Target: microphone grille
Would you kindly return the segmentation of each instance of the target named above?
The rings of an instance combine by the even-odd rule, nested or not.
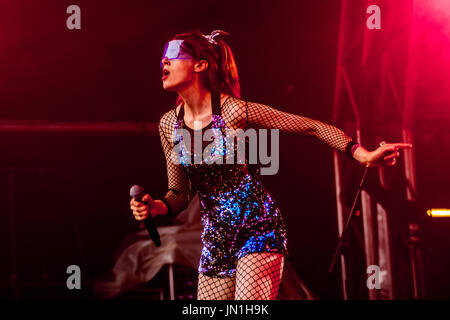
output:
[[[134,198],[141,198],[144,194],[144,188],[142,186],[138,185],[133,185],[130,190],[130,196]]]

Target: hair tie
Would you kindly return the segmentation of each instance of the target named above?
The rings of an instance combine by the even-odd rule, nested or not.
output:
[[[218,36],[224,35],[228,35],[230,34],[226,32],[221,30],[213,30],[210,35],[203,35],[211,44],[216,45],[218,44],[216,40],[214,39]]]

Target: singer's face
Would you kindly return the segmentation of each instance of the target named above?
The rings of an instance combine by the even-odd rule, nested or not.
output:
[[[166,58],[162,60],[162,79],[163,87],[165,90],[177,92],[189,86],[193,81],[195,76],[194,67],[195,60],[175,59],[168,59]]]

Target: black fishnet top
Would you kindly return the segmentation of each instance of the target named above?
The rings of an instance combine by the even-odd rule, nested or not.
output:
[[[340,151],[348,153],[354,142],[341,130],[333,126],[320,121],[297,115],[284,112],[259,103],[249,102],[234,97],[228,96],[226,100],[221,107],[221,115],[227,127],[231,129],[241,129],[245,130],[249,128],[260,129],[258,128],[277,129],[284,132],[293,132],[315,137],[332,147]],[[164,114],[159,123],[159,131],[163,148],[167,162],[168,190],[167,194],[163,197],[163,201],[167,204],[171,213],[175,214],[182,210],[187,206],[190,196],[191,185],[187,176],[180,164],[174,163],[171,157],[175,139],[175,126],[177,119],[176,108]]]

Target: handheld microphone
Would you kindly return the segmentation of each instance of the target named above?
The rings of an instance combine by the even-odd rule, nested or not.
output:
[[[160,236],[154,224],[153,219],[150,212],[148,216],[144,221],[147,230],[151,238],[157,247],[161,246]],[[139,202],[143,202],[142,199],[144,195],[144,188],[139,185],[135,185],[131,187],[130,192],[130,196],[134,198],[135,200]]]

